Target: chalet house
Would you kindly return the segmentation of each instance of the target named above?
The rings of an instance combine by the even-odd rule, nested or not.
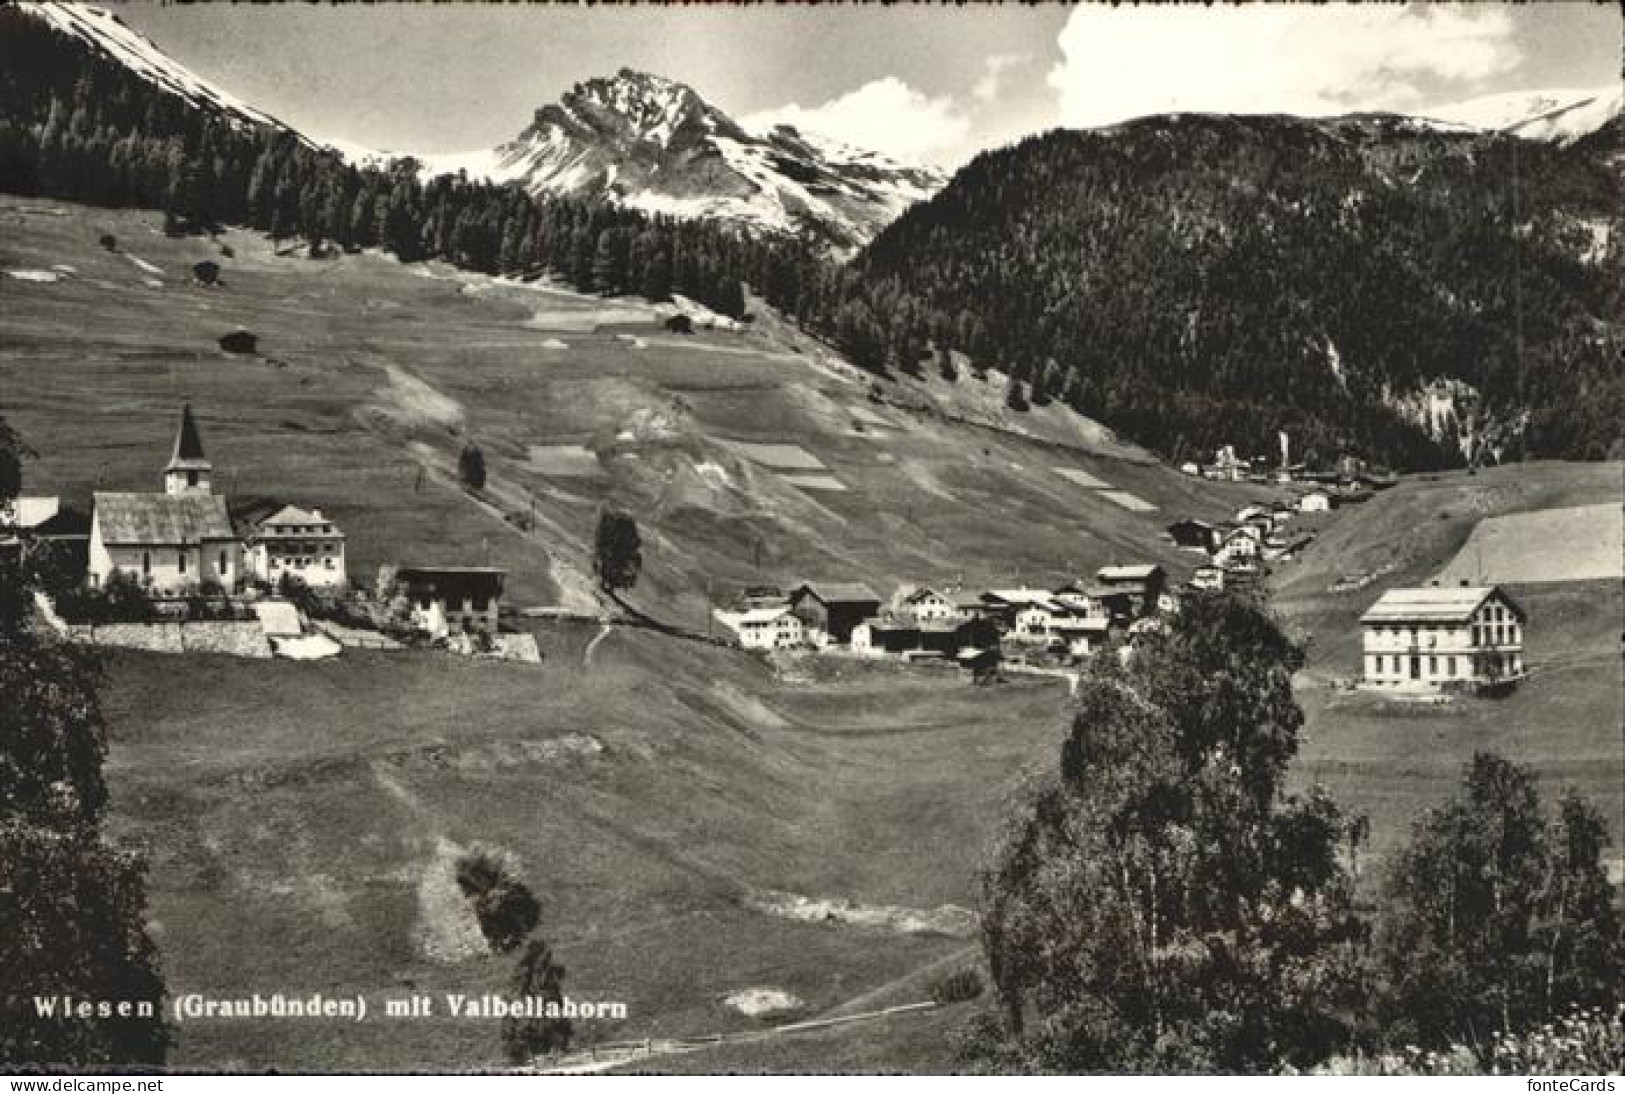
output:
[[[897,611],[911,615],[919,623],[947,621],[957,618],[958,614],[952,597],[927,587],[923,587],[904,593],[897,601]]]
[[[1010,628],[1006,633],[1007,638],[1014,641],[1043,644],[1048,642],[1054,636],[1054,628],[1058,620],[1071,616],[1071,610],[1047,598],[1043,600],[1033,600],[1021,606],[1015,611]]]
[[[1160,566],[1152,564],[1106,566],[1097,571],[1096,578],[1099,585],[1130,597],[1130,614],[1142,615],[1154,610],[1159,597],[1166,587],[1166,573]]]
[[[1197,568],[1189,582],[1192,588],[1202,590],[1223,590],[1225,586],[1226,571],[1218,565],[1205,565]]]
[[[101,587],[115,571],[133,576],[154,596],[189,595],[211,584],[228,593],[238,587],[242,579],[241,547],[223,497],[210,493],[211,466],[206,457],[188,404],[183,410],[171,459],[164,470],[164,493],[94,493],[87,566],[90,583]]]
[[[881,603],[879,596],[866,586],[858,583],[805,583],[793,590],[789,598],[789,608],[800,620],[807,631],[828,635],[831,641],[843,644],[850,643],[853,629],[866,619],[874,617],[878,613]]]
[[[1527,613],[1498,586],[1464,586],[1388,589],[1362,617],[1365,684],[1373,687],[1428,690],[1456,687],[1472,688],[1520,677],[1526,672],[1523,653]]]
[[[1212,551],[1217,545],[1220,530],[1210,523],[1191,519],[1182,519],[1167,526],[1168,534],[1177,547],[1188,549],[1194,549],[1206,552]]]
[[[1262,552],[1261,538],[1254,527],[1250,525],[1242,525],[1230,530],[1223,538],[1219,548],[1214,555],[1214,562],[1228,569],[1243,565],[1252,565]]]
[[[342,588],[346,583],[345,536],[332,521],[324,517],[320,509],[306,510],[288,504],[250,527],[245,540],[248,570],[256,577],[273,585],[286,575],[297,578],[311,588]]]
[[[1098,651],[1107,641],[1110,631],[1110,620],[1100,616],[1081,616],[1073,614],[1056,618],[1051,625],[1052,641],[1064,645],[1067,652],[1074,658],[1086,658]]]
[[[801,619],[786,604],[775,607],[751,608],[735,611],[716,609],[712,615],[732,636],[741,648],[749,650],[775,650],[797,648],[805,643],[805,630]]]
[[[1315,491],[1299,497],[1298,506],[1300,512],[1327,512],[1334,508],[1331,495],[1323,491]]]
[[[1021,614],[1032,609],[1043,611],[1054,610],[1058,604],[1053,594],[1046,590],[1022,586],[1009,588],[994,589],[984,594],[982,598],[988,607],[987,615],[998,623],[1000,627],[1008,632],[1017,629]]]
[[[486,567],[412,566],[399,568],[396,578],[404,585],[411,607],[413,625],[435,638],[472,631],[494,634],[498,631],[500,603],[506,576],[506,570]]]

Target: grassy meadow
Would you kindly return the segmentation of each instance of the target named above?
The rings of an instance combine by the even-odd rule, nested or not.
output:
[[[780,674],[750,656],[630,629],[536,621],[541,666],[474,663],[431,654],[359,652],[318,664],[115,653],[107,659],[114,833],[149,856],[151,909],[171,992],[400,995],[504,990],[513,959],[488,952],[450,874],[458,853],[479,846],[507,857],[539,897],[573,996],[628,1003],[625,1022],[582,1024],[586,1041],[712,1033],[926,999],[934,976],[975,954],[975,939],[786,918],[753,909],[747,898],[765,890],[914,909],[976,905],[976,871],[1013,788],[1031,766],[1052,763],[1067,716],[1064,684],[1029,678],[981,689],[956,678],[846,662]],[[646,564],[634,601],[658,616],[703,628],[709,603],[748,585],[814,579],[1002,584],[1086,575],[1107,562],[1159,561],[1181,579],[1195,562],[1159,537],[1174,518],[1221,519],[1278,488],[1194,481],[1060,407],[1008,413],[1002,379],[875,382],[769,313],[749,332],[664,333],[651,308],[359,254],[312,261],[246,232],[172,241],[153,215],[4,199],[0,206],[0,410],[34,448],[25,489],[87,503],[90,491],[155,489],[183,398],[192,400],[222,493],[273,496],[327,511],[347,533],[352,576],[389,562],[500,564],[515,604],[595,605],[585,547],[601,506],[627,508],[643,528]],[[1449,563],[1481,517],[1619,500],[1620,465],[1532,465],[1409,479],[1360,508],[1309,519],[1320,539],[1272,579],[1277,609],[1310,646],[1299,694],[1309,720],[1295,779],[1326,782],[1348,809],[1372,814],[1374,871],[1422,807],[1447,795],[1473,748],[1494,747],[1592,795],[1617,822],[1622,804],[1617,581],[1514,588],[1530,610],[1530,681],[1507,700],[1406,709],[1331,686],[1357,670],[1358,616],[1386,585],[1424,580]],[[445,1016],[354,1024],[219,1020],[183,1024],[174,1061],[178,1067],[449,1068],[500,1064],[499,1022]],[[964,1005],[660,1060],[659,1070],[943,1070]],[[780,1017],[746,1018],[722,1000],[749,987],[789,991],[803,1006]],[[479,499],[456,486],[456,453],[469,438],[484,447],[491,479]],[[215,339],[241,325],[259,335],[259,354],[223,354]],[[191,263],[221,261],[221,287],[192,284]],[[1091,478],[1156,506],[1143,512],[1115,502]],[[844,491],[795,485],[799,473],[834,478]]]

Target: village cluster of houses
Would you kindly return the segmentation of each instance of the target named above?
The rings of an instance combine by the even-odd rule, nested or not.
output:
[[[290,579],[319,595],[337,596],[347,590],[346,535],[320,508],[254,500],[232,507],[229,497],[213,492],[213,473],[190,405],[183,405],[170,459],[162,471],[162,489],[150,492],[94,492],[89,517],[77,514],[55,497],[16,498],[0,521],[27,532],[33,542],[54,542],[71,564],[81,567],[91,588],[105,588],[116,574],[133,580],[159,606],[198,596],[255,601],[286,587]],[[491,567],[405,566],[395,572],[410,605],[411,624],[434,639],[474,631],[496,634],[505,571]]]
[[[201,596],[251,603],[274,641],[300,637],[289,613],[267,605],[287,577],[318,594],[338,596],[347,589],[346,535],[320,508],[254,500],[232,508],[212,487],[213,470],[190,407],[184,405],[159,492],[95,492],[88,517],[50,497],[17,497],[0,514],[0,544],[17,541],[14,531],[26,529],[30,543],[50,545],[83,570],[88,585],[103,589],[117,574],[132,579],[158,604]],[[878,658],[947,660],[980,671],[1009,658],[1077,664],[1115,637],[1129,642],[1179,607],[1162,566],[1141,563],[1102,567],[1091,582],[1069,582],[1057,588],[902,586],[883,598],[861,582],[807,582],[786,593],[776,588],[748,589],[737,607],[715,609],[714,620],[737,645],[752,650],[819,649]],[[1524,675],[1525,611],[1498,585],[1387,589],[1363,616],[1362,686],[1392,691],[1476,690],[1513,683]],[[1291,503],[1242,508],[1230,522],[1182,519],[1167,526],[1167,539],[1205,557],[1189,583],[1194,589],[1218,589],[1259,580],[1269,562],[1288,559],[1311,539],[1289,530],[1295,514],[1324,512],[1338,504],[1336,493],[1312,489]],[[486,566],[403,566],[393,572],[412,627],[434,638],[497,634],[506,572]]]
[[[1290,558],[1313,539],[1309,534],[1292,534],[1288,526],[1296,512],[1323,511],[1323,495],[1309,494],[1300,499],[1297,510],[1283,502],[1272,507],[1250,506],[1240,510],[1233,521],[1213,522],[1186,518],[1176,521],[1167,526],[1165,538],[1181,549],[1199,554],[1204,560],[1192,577],[1191,584],[1194,588],[1215,590],[1254,584],[1266,574],[1269,563]]]
[[[1319,484],[1327,489],[1332,497],[1352,504],[1367,500],[1373,492],[1397,484],[1398,475],[1373,470],[1362,460],[1353,456],[1341,456],[1334,468],[1312,468],[1303,462],[1291,463],[1288,439],[1284,433],[1280,436],[1279,456],[1238,456],[1233,445],[1225,445],[1218,449],[1210,462],[1185,461],[1179,468],[1185,474],[1218,481],[1286,484],[1299,483]]]
[[[785,593],[776,588],[748,589],[738,607],[715,609],[714,619],[741,647],[754,650],[843,649],[862,656],[908,660],[935,659],[953,660],[975,671],[1012,654],[1080,661],[1096,653],[1112,634],[1131,634],[1160,615],[1177,610],[1177,597],[1169,590],[1166,572],[1156,564],[1104,566],[1090,583],[1069,582],[1058,588],[1007,587],[983,590],[906,585],[884,599],[863,583],[806,582]]]

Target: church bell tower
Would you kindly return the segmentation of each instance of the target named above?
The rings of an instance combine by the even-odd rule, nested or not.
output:
[[[188,402],[183,408],[172,456],[164,471],[165,494],[173,495],[209,494],[211,490],[210,481],[212,466],[205,456],[196,424]]]

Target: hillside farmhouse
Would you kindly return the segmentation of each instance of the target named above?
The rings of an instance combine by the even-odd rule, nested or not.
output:
[[[1103,567],[1096,573],[1098,585],[1129,598],[1129,614],[1136,616],[1144,615],[1155,610],[1166,587],[1166,574],[1162,567],[1154,564],[1137,564],[1133,565],[1116,565]]]
[[[1217,544],[1221,529],[1207,522],[1191,519],[1183,519],[1167,525],[1168,535],[1178,547],[1208,552],[1213,550]]]
[[[805,629],[802,621],[786,604],[775,607],[751,607],[740,610],[715,609],[712,616],[737,642],[741,648],[752,650],[777,650],[801,647],[806,641]]]
[[[211,494],[211,465],[205,455],[189,405],[184,406],[171,458],[163,473],[164,493],[95,493],[87,565],[90,583],[101,587],[115,571],[134,576],[150,593],[160,596],[187,595],[209,584],[228,592],[238,589],[242,579],[241,548],[223,497]]]
[[[866,586],[859,583],[804,583],[791,592],[789,608],[800,620],[807,631],[827,635],[830,640],[843,644],[849,643],[853,629],[865,619],[873,617],[880,609],[881,598]]]
[[[953,598],[948,595],[927,587],[922,587],[909,591],[900,591],[900,595],[894,599],[897,611],[910,615],[918,622],[941,622],[956,619],[959,614],[955,606]]]
[[[473,631],[494,634],[498,632],[500,603],[506,576],[506,570],[487,567],[416,566],[399,568],[397,578],[405,588],[410,604],[413,625],[434,638]]]
[[[1473,688],[1521,677],[1525,673],[1524,652],[1526,613],[1499,586],[1459,586],[1388,589],[1360,619],[1363,631],[1364,683],[1373,687],[1421,690],[1436,690],[1459,687]]]
[[[1329,512],[1333,507],[1333,501],[1331,495],[1323,491],[1316,491],[1303,495],[1298,502],[1298,507],[1301,512]]]
[[[295,577],[312,588],[340,588],[346,584],[345,535],[317,509],[306,510],[289,504],[253,525],[245,540],[248,570],[256,577],[273,585],[285,576]]]

